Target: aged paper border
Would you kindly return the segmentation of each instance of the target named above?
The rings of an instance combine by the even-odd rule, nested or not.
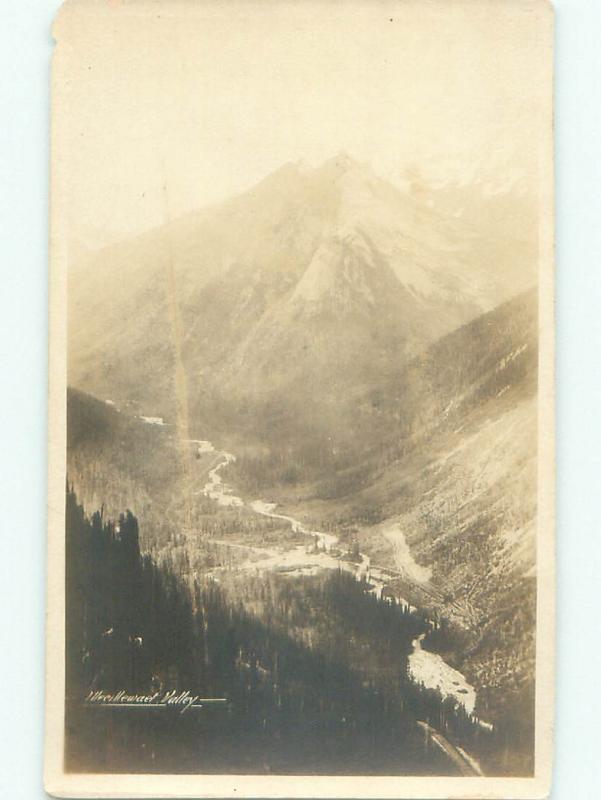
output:
[[[66,74],[64,62],[54,52],[52,81],[49,324],[48,547],[46,630],[46,675],[44,788],[53,796],[68,798],[156,798],[412,798],[418,800],[533,800],[549,796],[552,768],[554,705],[555,619],[555,414],[554,391],[554,262],[553,77],[552,61],[553,9],[548,0],[523,0],[537,16],[539,23],[548,25],[548,125],[539,145],[539,195],[540,199],[538,461],[536,733],[534,778],[448,777],[196,775],[93,774],[65,773],[63,766],[64,724],[65,549],[64,545],[66,457],[67,314],[67,218],[65,198],[61,192],[69,165],[68,138],[60,111]]]

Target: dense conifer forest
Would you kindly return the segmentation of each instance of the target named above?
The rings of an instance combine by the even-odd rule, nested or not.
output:
[[[128,510],[115,521],[105,517],[103,509],[88,516],[69,487],[66,499],[66,680],[67,684],[66,763],[70,770],[119,771],[249,772],[357,774],[457,774],[457,767],[426,737],[416,721],[424,721],[466,747],[487,750],[494,742],[455,702],[409,681],[406,663],[413,639],[429,627],[421,614],[375,598],[351,575],[333,571],[314,576],[254,578],[222,586],[215,581],[178,577],[167,563],[159,566],[140,552],[138,522]],[[227,703],[182,711],[175,707],[123,708],[85,702],[91,692],[162,696],[169,692],[189,692],[204,698],[227,698]]]

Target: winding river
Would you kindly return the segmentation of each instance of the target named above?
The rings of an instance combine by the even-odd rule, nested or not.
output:
[[[289,575],[314,574],[323,569],[342,569],[355,575],[358,580],[366,580],[371,587],[369,591],[379,597],[394,575],[371,565],[369,556],[361,553],[359,562],[346,560],[338,548],[339,540],[335,534],[310,529],[294,517],[276,512],[277,504],[258,500],[247,503],[233,492],[232,488],[225,483],[219,472],[237,459],[233,454],[215,449],[211,443],[205,440],[190,440],[200,454],[215,452],[220,461],[208,472],[208,481],[199,492],[224,507],[247,507],[257,514],[288,523],[293,532],[303,534],[308,538],[307,544],[275,549],[237,545],[255,556],[235,565],[236,569],[254,571],[276,571]],[[436,689],[445,697],[451,696],[464,707],[468,714],[473,715],[476,701],[476,692],[460,672],[448,665],[438,654],[422,649],[421,643],[426,635],[422,635],[413,641],[413,651],[409,658],[409,673],[413,680],[429,688]],[[385,534],[393,544],[397,557],[401,553],[403,566],[408,578],[418,583],[428,581],[431,573],[429,569],[418,566],[411,555],[409,547],[400,528],[397,524]],[[403,598],[396,597],[396,602],[410,606]],[[233,546],[220,539],[219,544]]]
[[[364,580],[372,587],[368,590],[379,598],[391,580],[401,574],[417,584],[428,585],[431,571],[415,562],[403,532],[397,524],[384,531],[384,535],[392,544],[399,572],[372,565],[369,556],[360,552],[358,562],[347,560],[338,548],[339,539],[335,534],[310,529],[294,517],[276,512],[277,504],[255,499],[248,504],[225,483],[219,472],[237,459],[234,454],[216,449],[209,440],[189,439],[188,443],[193,446],[198,455],[215,454],[219,461],[208,472],[208,482],[195,494],[202,494],[223,507],[248,507],[256,514],[288,523],[292,531],[307,536],[307,543],[278,549],[236,544],[222,540],[213,540],[217,544],[245,551],[253,557],[237,563],[236,570],[273,571],[288,575],[315,574],[323,569],[340,569],[350,572],[359,580]],[[426,634],[422,634],[412,642],[413,651],[409,658],[409,674],[415,682],[439,691],[443,697],[452,697],[463,706],[468,714],[473,715],[476,702],[476,692],[461,673],[446,663],[440,655],[423,649],[421,644]],[[161,417],[140,416],[148,424],[162,426],[167,425]],[[393,601],[413,608],[406,600],[397,596]],[[492,728],[489,724],[478,720],[483,727]]]

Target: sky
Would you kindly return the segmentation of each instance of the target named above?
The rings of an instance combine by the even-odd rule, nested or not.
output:
[[[336,2],[332,0],[160,1],[72,0],[64,6],[56,22],[54,117],[60,154],[67,161],[60,187],[73,249],[96,248],[160,224],[168,217],[211,204],[243,191],[286,162],[300,160],[317,165],[342,150],[358,160],[369,162],[380,175],[398,184],[411,165],[435,180],[464,180],[482,166],[500,175],[510,164],[536,181],[537,148],[543,131],[549,126],[549,12],[543,0],[445,0]]]

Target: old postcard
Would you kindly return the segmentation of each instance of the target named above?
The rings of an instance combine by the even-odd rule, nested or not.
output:
[[[552,10],[543,0],[197,0],[71,0],[61,8],[53,29],[49,529],[46,788],[60,797],[199,797],[540,798],[549,792],[553,725],[554,588]]]

